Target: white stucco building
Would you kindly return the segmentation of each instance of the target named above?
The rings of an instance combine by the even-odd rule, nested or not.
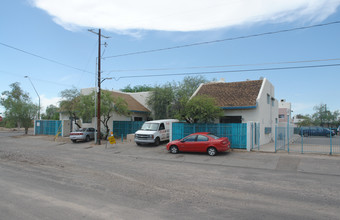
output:
[[[150,94],[149,92],[131,93],[126,93],[119,91],[109,91],[113,97],[121,97],[127,102],[128,110],[132,113],[128,116],[120,115],[113,113],[113,114],[108,123],[108,125],[112,125],[114,121],[146,121],[148,118],[151,112],[146,106],[146,100]],[[97,127],[96,119],[95,115],[91,120],[87,121],[81,119],[77,122],[83,127]],[[87,88],[81,89],[80,93],[84,95],[88,95],[94,92],[95,88]],[[69,120],[69,116],[65,111],[60,114],[60,120]],[[105,128],[103,126],[101,123],[101,130]],[[73,123],[73,130],[76,128]]]
[[[224,115],[219,120],[220,123],[256,123],[257,128],[259,128],[260,144],[265,144],[274,141],[275,137],[275,127],[278,122],[278,102],[275,98],[274,86],[265,78],[258,80],[251,80],[239,82],[233,82],[229,83],[221,82],[214,82],[201,84],[192,97],[198,95],[206,95],[215,99],[217,103],[224,111]]]

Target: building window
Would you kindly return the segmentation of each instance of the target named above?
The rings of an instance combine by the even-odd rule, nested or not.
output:
[[[275,99],[273,98],[272,97],[271,101],[273,108],[275,104]]]
[[[90,117],[84,117],[83,119],[82,117],[82,122],[85,123],[92,123],[92,118]]]
[[[242,116],[224,116],[220,118],[220,123],[242,123]]]
[[[283,114],[279,114],[279,118],[282,119],[286,118],[285,117],[285,115]]]
[[[134,121],[143,121],[143,118],[141,117],[134,117]]]
[[[270,104],[270,96],[271,95],[267,94],[267,104]]]

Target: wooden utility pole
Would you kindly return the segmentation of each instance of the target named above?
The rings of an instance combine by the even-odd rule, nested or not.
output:
[[[101,120],[100,108],[101,100],[101,29],[99,29],[98,36],[98,80],[98,85],[97,102],[97,143],[95,144],[100,145],[101,143],[101,128],[100,124]]]
[[[98,35],[98,80],[97,78],[98,82],[97,101],[97,140],[96,144],[99,145],[101,144],[101,128],[100,124],[101,120],[101,113],[100,109],[101,101],[101,63],[101,37],[108,38],[110,38],[109,37],[101,35],[101,29],[99,29],[98,33],[97,33],[91,29],[92,30],[88,30],[91,32]]]

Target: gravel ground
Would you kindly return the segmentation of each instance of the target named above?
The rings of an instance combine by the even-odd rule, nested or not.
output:
[[[103,144],[98,146],[91,142],[70,143],[69,139],[48,136],[22,136],[0,137],[0,194],[2,198],[0,202],[0,219],[178,219],[337,219],[340,214],[340,175],[322,164],[339,167],[339,157],[291,155],[236,151],[220,154],[214,158],[204,154],[193,154],[185,153],[174,155],[167,152],[164,144],[160,146],[137,146],[133,143]],[[324,169],[331,172],[319,173]]]

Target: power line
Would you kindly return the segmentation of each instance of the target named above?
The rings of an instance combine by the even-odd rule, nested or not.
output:
[[[183,67],[163,68],[154,68],[134,69],[124,69],[118,70],[104,71],[109,73],[116,72],[126,72],[145,71],[161,71],[170,70],[189,69],[205,69],[214,68],[231,67],[250,66],[272,65],[287,64],[302,63],[317,62],[336,61],[340,60],[340,58],[329,58],[331,59],[327,59],[307,60],[292,61],[278,62],[268,62],[262,63],[242,64],[236,64],[226,65],[206,66],[199,66]]]
[[[21,52],[38,58],[54,63],[62,66],[77,70],[82,72],[91,73],[89,74],[93,74],[95,73],[91,72],[75,67],[71,66],[67,64],[64,64],[55,60],[50,59],[33,53],[26,51],[10,45],[0,42],[0,44],[4,46]]]
[[[72,87],[72,85],[65,84],[56,82],[54,81],[50,81],[39,78],[30,77],[30,78],[35,80],[36,81],[40,81],[46,83],[58,85],[68,87]],[[11,72],[0,70],[0,72],[11,75],[12,77],[13,75],[19,78],[24,78],[24,75],[20,74],[18,74]]]
[[[339,24],[340,22],[340,21],[336,21],[332,22],[321,24],[306,26],[289,29],[286,29],[275,31],[261,33],[249,35],[230,38],[221,39],[217,40],[200,42],[196,43],[181,45],[171,47],[163,48],[148,50],[134,52],[122,54],[115,55],[111,56],[103,57],[103,59],[120,57],[134,55],[149,53],[162,51],[176,49],[188,47],[196,46],[215,43],[220,43],[220,42],[236,40],[249,38],[276,34],[301,30],[313,28],[326,26],[330,25]]]
[[[246,72],[265,71],[271,71],[284,70],[297,69],[314,68],[318,68],[333,67],[340,66],[340,63],[336,64],[317,65],[309,66],[296,66],[286,67],[268,68],[250,69],[230,70],[213,71],[209,72],[202,72],[182,73],[163,74],[145,75],[139,75],[129,76],[115,77],[111,77],[117,81],[121,79],[130,78],[135,78],[152,77],[171,76],[190,75],[201,75],[208,74],[225,73],[229,73]]]

